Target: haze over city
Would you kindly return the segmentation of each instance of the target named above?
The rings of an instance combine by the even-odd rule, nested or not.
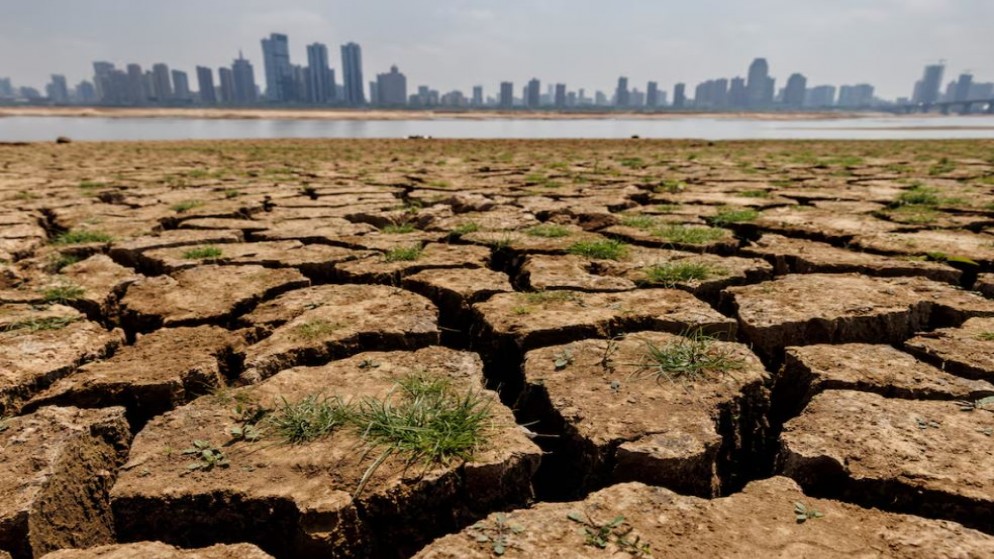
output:
[[[502,3],[461,0],[352,2],[299,0],[274,4],[255,0],[178,1],[158,3],[99,0],[84,3],[44,0],[7,5],[0,26],[0,52],[11,53],[0,58],[0,74],[18,84],[43,89],[51,74],[65,74],[70,83],[92,78],[92,61],[107,60],[122,66],[133,61],[147,68],[159,61],[192,74],[196,65],[215,67],[230,64],[241,48],[260,76],[263,64],[259,40],[274,31],[290,36],[290,54],[295,63],[306,64],[306,45],[318,41],[336,47],[352,40],[362,45],[367,79],[397,63],[413,85],[425,83],[442,92],[482,84],[490,95],[504,79],[522,85],[533,76],[544,83],[565,83],[571,88],[613,91],[618,76],[627,76],[635,85],[657,80],[669,92],[676,81],[692,87],[703,80],[744,75],[752,58],[765,56],[780,88],[791,73],[802,72],[811,84],[871,83],[881,98],[909,97],[924,64],[948,60],[947,80],[968,69],[982,82],[993,76],[988,22],[994,20],[994,4],[980,0],[847,0],[833,2],[762,0],[746,3],[711,0],[690,3],[636,1],[607,4],[587,1],[546,0]],[[339,67],[336,55],[330,65]]]

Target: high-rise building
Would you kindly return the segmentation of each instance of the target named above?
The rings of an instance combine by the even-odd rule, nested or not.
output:
[[[826,108],[835,106],[836,92],[836,87],[829,85],[822,85],[807,89],[805,96],[805,106],[817,108]]]
[[[538,108],[540,105],[541,90],[540,92],[540,81],[536,78],[532,78],[528,83],[525,89],[524,95],[525,103],[528,108]]]
[[[748,97],[745,79],[740,77],[736,77],[731,79],[729,87],[728,102],[728,106],[734,108],[743,108],[747,106],[748,102]]]
[[[472,105],[476,107],[484,106],[483,86],[478,85],[473,87],[472,92]]]
[[[14,89],[11,82],[10,78],[0,78],[0,98],[14,98]]]
[[[136,104],[142,104],[147,102],[149,96],[145,89],[144,78],[144,73],[140,65],[136,64],[127,64],[128,96],[131,103]]]
[[[658,83],[654,81],[650,81],[647,85],[646,98],[646,106],[649,108],[654,108],[660,105],[659,101],[658,90]]]
[[[256,102],[257,98],[257,89],[254,74],[254,69],[250,62],[244,58],[240,51],[238,59],[234,60],[231,71],[231,91],[232,97],[225,100],[230,103],[246,104]]]
[[[970,90],[972,86],[973,77],[972,74],[964,73],[959,76],[956,84],[953,101],[965,101],[970,99]]]
[[[615,94],[615,105],[618,107],[628,107],[630,104],[630,94],[628,88],[628,77],[619,77]]]
[[[994,99],[994,83],[989,82],[985,83],[978,83],[974,82],[971,86],[969,96],[969,100],[989,100]]]
[[[555,85],[554,100],[554,105],[558,108],[564,108],[566,105],[566,100],[567,96],[566,85],[560,83]]]
[[[97,61],[93,63],[94,73],[94,82],[97,100],[103,101],[105,89],[108,89],[110,84],[108,83],[111,72],[113,72],[115,68],[113,63],[102,61]]]
[[[307,46],[308,70],[307,100],[312,103],[319,104],[327,104],[335,99],[335,92],[334,75],[330,69],[327,46],[320,43],[314,43]]]
[[[799,73],[794,73],[788,79],[784,93],[783,104],[792,108],[799,108],[803,106],[806,92],[807,78]]]
[[[66,79],[64,75],[59,75],[53,74],[51,77],[51,82],[46,88],[49,100],[55,103],[65,104],[69,102],[69,93]]]
[[[767,107],[772,104],[775,90],[775,80],[769,76],[769,71],[768,64],[765,58],[757,58],[751,63],[746,84],[747,102],[748,106],[755,108],[760,108]]]
[[[234,76],[232,69],[224,67],[219,69],[220,97],[221,97],[220,101],[225,104],[234,104],[237,102],[236,97],[236,92]]]
[[[874,89],[872,85],[866,84],[859,84],[855,85],[844,85],[839,88],[839,92],[837,106],[847,108],[859,108],[872,106],[874,102]]]
[[[199,66],[196,69],[200,102],[204,104],[212,105],[217,103],[218,100],[214,84],[213,74],[211,68]]]
[[[178,100],[189,101],[192,97],[189,86],[188,76],[186,72],[175,70],[171,72],[174,90],[174,98]]]
[[[153,64],[152,70],[154,90],[157,101],[161,103],[170,100],[173,96],[173,90],[170,78],[170,71],[167,65],[163,63]]]
[[[502,108],[512,108],[514,104],[513,82],[505,82],[500,83],[499,106]]]
[[[345,96],[344,101],[347,105],[354,106],[359,106],[365,104],[365,99],[363,91],[363,82],[362,67],[361,48],[357,43],[350,42],[341,47],[342,66],[344,90]]]
[[[266,82],[266,96],[269,101],[276,102],[288,102],[294,100],[293,83],[293,71],[290,63],[288,35],[273,32],[269,37],[261,40],[264,62],[264,67]]]
[[[674,87],[673,96],[674,94],[673,104],[673,108],[677,109],[681,109],[685,108],[686,104],[686,95],[685,91],[686,85],[683,83],[677,83]]]
[[[922,80],[916,84],[916,90],[912,100],[916,103],[929,105],[939,100],[940,91],[944,70],[944,64],[938,64],[936,65],[929,65],[925,67]]]
[[[91,81],[82,80],[75,88],[75,97],[77,102],[82,103],[93,103],[98,101],[95,88]],[[2,93],[0,93],[0,97],[3,97]]]
[[[406,76],[400,72],[395,64],[391,68],[389,73],[378,74],[376,82],[378,95],[378,104],[388,106],[399,106],[407,104],[407,83]]]

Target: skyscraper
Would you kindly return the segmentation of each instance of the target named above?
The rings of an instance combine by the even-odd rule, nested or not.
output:
[[[234,61],[232,66],[231,75],[232,82],[231,86],[232,92],[232,99],[226,99],[229,103],[233,102],[241,104],[252,103],[257,100],[257,91],[253,67],[249,61],[244,58],[240,51],[239,58]]]
[[[811,88],[806,91],[805,98],[805,105],[809,107],[821,107],[819,108],[831,107],[835,105],[836,87],[829,85],[823,85]]]
[[[219,69],[219,78],[221,102],[225,104],[236,104],[235,83],[232,69],[224,67]]]
[[[628,88],[628,81],[627,77],[619,77],[615,95],[615,105],[619,107],[628,107],[630,103],[630,96]]]
[[[944,70],[943,64],[925,66],[923,77],[913,98],[916,103],[926,104],[932,104],[939,100],[940,91]]]
[[[217,96],[214,84],[212,69],[199,66],[196,69],[199,93],[201,103],[213,105],[217,103]]]
[[[747,99],[748,106],[755,108],[767,107],[772,104],[774,95],[775,84],[775,80],[769,76],[769,71],[768,64],[765,58],[757,58],[751,63],[746,84]]]
[[[972,74],[964,73],[959,76],[956,85],[954,95],[954,101],[965,101],[970,99],[970,90],[972,86],[973,77]]]
[[[105,90],[109,88],[109,80],[111,72],[115,69],[114,64],[103,61],[97,61],[93,63],[94,73],[94,83],[97,100],[103,101],[105,94]]]
[[[344,101],[347,105],[354,106],[359,106],[365,104],[365,99],[363,89],[363,79],[362,70],[361,47],[353,42],[349,42],[341,47],[342,65],[344,90],[345,96]]]
[[[53,102],[58,103],[67,103],[69,100],[69,94],[66,79],[64,75],[57,75],[53,74],[51,77],[51,82],[47,87],[48,98]]]
[[[141,104],[146,102],[149,96],[144,85],[144,73],[140,65],[136,64],[127,64],[128,95],[129,99],[133,104]]]
[[[650,81],[647,85],[646,100],[646,106],[649,108],[654,108],[659,106],[658,89],[658,83],[654,81]]]
[[[502,108],[512,108],[514,104],[513,82],[505,82],[500,83],[499,106]]]
[[[179,70],[173,70],[171,72],[174,90],[174,99],[186,101],[191,99],[192,96],[190,92],[188,77],[187,73]]]
[[[376,81],[379,104],[389,106],[399,106],[407,104],[407,83],[406,76],[400,72],[395,64],[388,73],[379,74]]]
[[[478,85],[473,87],[472,92],[472,105],[478,107],[483,106],[484,102],[483,95],[483,86]]]
[[[169,100],[173,97],[173,91],[170,76],[170,71],[167,65],[163,63],[153,64],[152,72],[155,96],[159,103]]]
[[[567,96],[566,91],[566,85],[560,83],[555,85],[554,99],[554,103],[557,108],[564,108],[566,105],[566,100]]]
[[[874,90],[873,86],[866,84],[859,84],[857,85],[844,85],[839,88],[838,106],[842,107],[851,108],[867,107],[873,105]]]
[[[788,79],[784,94],[784,105],[794,108],[798,108],[803,106],[806,92],[806,86],[807,82],[806,77],[799,73],[794,73]]]
[[[685,108],[686,104],[686,95],[685,91],[686,85],[683,83],[677,83],[674,88],[673,108],[678,109]]]
[[[288,37],[284,34],[272,33],[269,38],[263,38],[261,41],[263,53],[266,82],[266,96],[268,100],[275,102],[287,102],[293,100],[293,81],[292,68],[290,62]]]
[[[739,76],[731,79],[729,87],[728,100],[728,106],[735,108],[744,108],[748,103],[748,99],[745,80]]]
[[[335,86],[332,72],[329,65],[327,45],[315,43],[307,46],[308,68],[307,76],[308,82],[307,92],[309,102],[320,104],[327,104],[335,98]]]
[[[528,83],[525,89],[525,103],[528,108],[538,108],[540,105],[541,96],[540,85],[540,81],[536,78],[532,78]]]

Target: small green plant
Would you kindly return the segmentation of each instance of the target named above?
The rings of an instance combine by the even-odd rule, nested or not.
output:
[[[332,333],[339,328],[339,325],[322,319],[317,319],[298,324],[293,329],[293,333],[298,337],[307,340],[313,340],[324,337]]]
[[[524,233],[529,236],[545,238],[557,238],[569,236],[571,232],[567,227],[556,224],[542,224],[525,229]]]
[[[932,176],[943,175],[953,171],[956,169],[956,165],[948,157],[942,157],[938,162],[929,169],[928,173]]]
[[[353,420],[370,450],[381,449],[381,454],[366,471],[356,491],[356,496],[360,493],[375,470],[391,455],[400,455],[408,463],[447,464],[454,460],[469,460],[486,441],[492,421],[491,401],[478,391],[470,389],[464,392],[456,392],[448,378],[434,378],[419,374],[411,374],[400,380],[394,390],[383,399],[368,398],[360,402]]]
[[[674,243],[697,245],[704,245],[725,238],[727,234],[725,230],[719,228],[692,226],[677,224],[659,228],[652,230],[651,234],[656,237],[662,238]]]
[[[903,206],[912,205],[919,206],[937,206],[940,201],[937,189],[917,183],[899,195],[896,201],[896,206]]]
[[[205,246],[197,247],[187,250],[182,254],[182,258],[191,260],[216,259],[222,256],[222,250],[215,246],[207,245]]]
[[[106,183],[96,181],[84,180],[79,183],[78,187],[85,192],[94,190],[95,189],[106,187]]]
[[[294,402],[290,402],[283,397],[281,406],[268,416],[267,422],[287,444],[303,444],[325,436],[348,423],[353,410],[339,398],[327,398],[314,393]]]
[[[216,468],[226,468],[231,465],[222,451],[207,441],[201,440],[194,440],[192,446],[182,451],[182,455],[194,457],[195,461],[187,465],[187,470],[192,471],[210,471]]]
[[[62,317],[57,316],[53,317],[34,318],[13,323],[1,328],[0,331],[21,331],[34,332],[43,331],[60,330],[77,321],[77,317]]]
[[[242,195],[241,191],[237,189],[227,189],[223,191],[223,194],[226,199],[233,199],[238,197]]]
[[[632,157],[628,158],[622,158],[619,162],[622,166],[628,168],[638,170],[645,168],[647,165],[644,160],[638,157]]]
[[[387,252],[384,257],[386,262],[415,261],[419,259],[423,250],[419,245],[414,245],[407,247],[398,247]]]
[[[824,514],[812,508],[810,510],[807,506],[800,502],[794,502],[794,509],[795,519],[798,524],[802,524],[811,519],[823,518]]]
[[[59,273],[66,267],[78,262],[82,259],[78,255],[69,253],[54,253],[49,256],[46,268],[50,273]]]
[[[507,549],[514,546],[512,536],[524,532],[525,528],[520,525],[511,523],[507,514],[498,512],[494,517],[492,524],[481,521],[468,528],[477,543],[489,545],[494,555],[499,556],[504,555]]]
[[[755,221],[760,216],[757,210],[749,208],[742,208],[738,209],[732,208],[723,208],[710,220],[712,224],[718,226]]]
[[[404,223],[400,224],[389,224],[383,227],[380,231],[386,234],[405,234],[414,232],[416,230],[415,226],[411,223]]]
[[[638,557],[651,556],[651,545],[647,542],[642,542],[640,536],[630,537],[635,527],[629,526],[624,515],[617,515],[611,521],[603,523],[596,521],[588,514],[582,515],[577,512],[571,512],[566,515],[568,519],[581,525],[584,529],[585,545],[607,550],[609,545],[613,543],[619,551]]]
[[[107,243],[113,240],[111,236],[103,232],[91,230],[70,230],[55,237],[51,242],[56,245],[74,245],[92,243]]]
[[[956,403],[960,405],[960,410],[970,412],[978,410],[984,410],[994,413],[994,396],[989,396],[973,401],[959,401]]]
[[[231,438],[231,442],[241,441],[254,442],[262,438],[264,431],[259,425],[267,416],[269,411],[254,400],[249,397],[236,398],[236,405],[232,413],[236,425],[227,430]]]
[[[573,244],[566,250],[570,254],[581,256],[594,259],[617,260],[623,259],[628,253],[628,246],[624,243],[611,239],[606,240],[588,241],[581,241]]]
[[[565,369],[574,362],[574,357],[572,351],[569,349],[564,349],[554,355],[554,366],[557,371]]]
[[[576,295],[568,291],[556,290],[542,291],[519,293],[518,296],[524,298],[527,303],[540,305],[552,302],[562,302],[575,300]]]
[[[663,180],[656,184],[653,190],[658,193],[667,193],[674,194],[682,191],[686,189],[686,185],[684,182],[676,180]]]
[[[204,202],[197,200],[185,200],[187,201],[182,201],[171,206],[172,210],[177,213],[183,213],[190,210],[204,205]]]
[[[639,375],[647,374],[659,380],[667,380],[672,382],[685,381],[695,382],[706,379],[709,373],[725,373],[743,368],[744,362],[735,356],[731,350],[717,347],[715,338],[705,335],[699,330],[680,337],[675,341],[668,342],[660,346],[645,340],[645,350],[635,373]]]
[[[683,261],[677,261],[649,266],[643,270],[647,279],[647,283],[663,285],[665,287],[672,287],[682,282],[703,281],[715,275],[722,275],[726,272],[706,264]]]
[[[42,291],[43,300],[48,303],[55,303],[62,304],[80,299],[85,294],[85,290],[80,286],[70,283],[61,283],[48,288]]]
[[[773,195],[769,191],[765,190],[755,189],[757,190],[747,190],[738,192],[738,196],[749,198],[769,198]]]
[[[313,186],[305,185],[300,188],[302,194],[310,198],[315,199],[317,198],[317,193],[318,193],[317,189]]]
[[[648,215],[627,215],[622,217],[621,221],[621,225],[635,228],[645,230],[651,229],[657,224],[657,220],[653,217]]]
[[[457,236],[461,236],[479,231],[482,228],[476,222],[471,221],[462,223],[453,229],[452,233]]]
[[[994,341],[994,331],[985,331],[977,334],[976,339],[983,341]]]

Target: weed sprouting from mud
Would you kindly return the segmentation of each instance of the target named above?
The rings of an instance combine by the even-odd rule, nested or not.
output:
[[[616,240],[600,240],[596,241],[582,241],[575,243],[568,248],[567,253],[593,259],[612,260],[619,260],[624,258],[628,253],[628,247],[626,244]]]
[[[408,247],[401,247],[390,250],[384,256],[386,262],[415,261],[419,259],[423,251],[422,247],[415,245]]]
[[[62,283],[45,289],[42,293],[43,300],[48,303],[57,303],[62,304],[80,299],[85,294],[85,290],[81,287],[77,285],[69,283]]]
[[[73,245],[93,243],[106,243],[110,242],[114,239],[109,235],[100,231],[90,230],[70,230],[57,236],[52,240],[52,244],[59,245]]]
[[[480,521],[468,528],[476,542],[489,545],[494,555],[500,556],[504,555],[507,549],[515,546],[512,536],[524,532],[525,528],[518,524],[511,523],[507,513],[496,513],[492,522]]]
[[[627,523],[625,516],[617,515],[609,522],[600,522],[593,519],[589,513],[582,515],[577,512],[571,512],[567,514],[567,519],[582,526],[585,540],[585,545],[594,547],[604,550],[611,544],[615,545],[618,551],[637,557],[651,556],[651,545],[647,542],[643,542],[639,535],[631,536],[635,528]]]
[[[674,243],[697,245],[703,245],[726,238],[726,231],[719,228],[692,226],[678,224],[659,228],[652,230],[651,234],[656,237],[659,237]]]
[[[400,224],[389,224],[385,226],[381,229],[381,232],[387,234],[407,234],[416,231],[414,224],[410,223],[404,223]]]
[[[312,394],[292,403],[283,397],[281,405],[267,418],[267,422],[287,444],[303,444],[320,438],[347,424],[352,414],[351,407],[338,398],[328,398]]]
[[[187,201],[182,201],[171,206],[171,209],[177,213],[183,213],[190,210],[204,205],[204,202],[199,200],[185,200]]]
[[[194,260],[215,259],[221,257],[223,253],[221,249],[214,246],[208,245],[206,246],[197,247],[186,251],[181,255],[185,259]]]
[[[215,468],[226,468],[230,466],[230,463],[222,450],[216,447],[210,442],[202,440],[194,440],[192,446],[182,451],[182,455],[193,457],[195,461],[187,465],[187,470],[192,471],[205,471],[209,472]]]
[[[710,220],[712,224],[719,226],[740,223],[755,221],[760,215],[757,210],[749,208],[723,208]]]
[[[22,331],[31,332],[60,330],[77,321],[77,317],[67,316],[56,316],[54,317],[34,318],[22,321],[15,322],[4,327],[0,327],[0,331]]]
[[[694,382],[708,379],[708,373],[724,373],[744,367],[744,362],[735,356],[731,350],[721,348],[716,345],[716,339],[696,330],[687,334],[674,341],[659,345],[646,341],[643,355],[635,374],[651,376],[658,380],[667,380],[673,382],[689,381]]]
[[[544,238],[557,238],[569,236],[571,233],[567,227],[555,224],[544,224],[540,225],[534,226],[524,230],[525,234],[530,236]]]
[[[646,283],[668,287],[674,287],[680,283],[694,281],[702,281],[717,275],[724,275],[726,271],[702,263],[678,261],[651,265],[643,270],[646,277]]]

